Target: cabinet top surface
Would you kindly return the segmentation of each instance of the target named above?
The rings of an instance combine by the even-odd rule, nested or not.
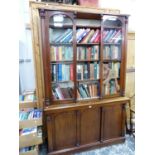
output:
[[[127,97],[116,97],[118,98],[114,98],[106,99],[98,100],[91,102],[93,101],[83,101],[75,103],[69,104],[65,104],[53,105],[46,107],[45,107],[44,111],[47,112],[57,111],[65,109],[80,108],[87,106],[97,106],[106,104],[115,103],[127,103],[129,102],[129,98]]]
[[[84,13],[101,14],[109,15],[126,16],[130,16],[127,14],[120,14],[120,10],[116,9],[106,8],[101,8],[91,7],[76,5],[72,5],[59,3],[55,3],[39,2],[30,1],[30,7],[34,9],[42,9],[53,11],[58,11],[56,10],[63,11],[69,11],[77,13],[80,12],[80,13]]]

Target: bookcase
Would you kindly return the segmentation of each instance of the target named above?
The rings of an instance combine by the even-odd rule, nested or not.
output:
[[[39,153],[39,149],[38,145],[43,143],[42,136],[42,129],[41,129],[43,124],[42,119],[42,110],[40,111],[37,107],[37,100],[33,91],[32,92],[28,91],[26,93],[22,93],[25,95],[20,95],[19,108],[19,147],[20,151],[19,154],[22,155],[38,155]]]
[[[124,142],[125,138],[125,105],[129,102],[129,98],[124,96],[125,90],[126,57],[127,39],[127,33],[128,15],[123,14],[107,13],[100,9],[73,6],[49,4],[47,5],[36,3],[31,5],[35,10],[37,7],[38,16],[35,24],[39,24],[40,29],[38,34],[40,39],[40,54],[42,62],[42,67],[44,91],[43,105],[46,130],[47,134],[48,152],[49,155],[60,154],[71,154],[75,152],[116,143]],[[37,43],[35,48],[38,48]],[[33,17],[32,13],[33,19],[37,13]]]

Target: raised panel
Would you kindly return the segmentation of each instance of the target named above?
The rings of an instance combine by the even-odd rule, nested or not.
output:
[[[74,111],[70,112],[62,113],[56,115],[54,121],[54,140],[55,144],[54,146],[54,150],[62,149],[65,148],[74,147],[76,143],[76,112]]]
[[[102,120],[103,126],[103,135],[102,140],[106,140],[114,138],[117,138],[122,136],[122,126],[123,120],[122,115],[123,117],[122,109],[122,105],[113,105],[111,106],[103,107],[103,122]]]
[[[80,122],[81,130],[80,130],[81,132],[80,137],[81,141],[81,145],[83,144],[87,144],[99,141],[100,139],[100,108],[93,108],[89,109],[86,109],[81,111],[81,117]]]

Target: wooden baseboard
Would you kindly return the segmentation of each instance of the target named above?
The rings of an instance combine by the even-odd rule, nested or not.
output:
[[[57,151],[49,152],[48,155],[72,155],[70,154],[77,152],[75,153],[87,150],[90,150],[106,146],[114,144],[123,143],[125,141],[125,137],[118,137],[120,138],[116,138],[112,139],[99,142],[96,142],[92,143],[79,146],[71,148],[61,150]]]

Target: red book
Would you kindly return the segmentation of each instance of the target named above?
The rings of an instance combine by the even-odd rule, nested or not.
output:
[[[73,73],[73,64],[71,64],[70,67],[70,80],[74,81],[72,80],[74,80]]]
[[[91,47],[87,47],[87,52],[86,50],[87,54],[87,60],[91,60]]]
[[[94,43],[96,43],[100,41],[100,38],[101,34],[99,33],[93,42]]]

